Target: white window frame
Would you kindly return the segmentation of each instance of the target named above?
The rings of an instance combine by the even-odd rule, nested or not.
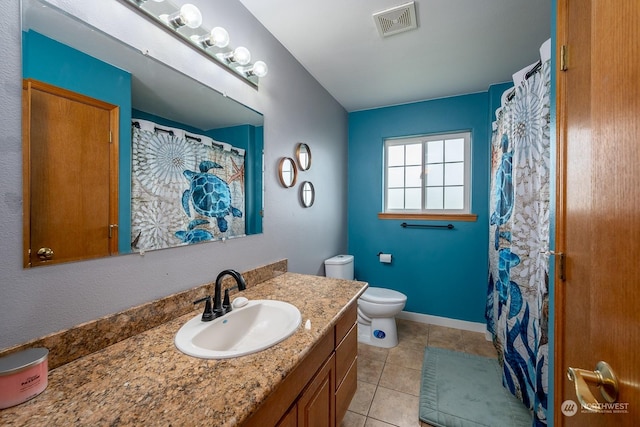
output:
[[[410,137],[396,138],[389,138],[384,140],[384,169],[383,214],[403,214],[442,215],[464,215],[471,214],[471,153],[472,137],[470,131],[454,131],[456,132],[441,133]],[[425,206],[426,198],[425,173],[420,174],[421,204],[421,209],[388,209],[387,204],[389,197],[388,173],[390,169],[388,165],[388,149],[392,146],[418,144],[422,143],[422,152],[421,167],[423,171],[427,170],[428,162],[427,163],[428,154],[427,150],[428,142],[454,139],[464,139],[464,149],[463,168],[464,172],[463,187],[463,197],[464,207],[460,209],[427,209]],[[445,157],[442,162],[432,163],[445,165],[448,163]],[[442,188],[448,187],[443,180]],[[396,188],[417,188],[419,187],[394,187]],[[408,161],[405,157],[405,167]]]

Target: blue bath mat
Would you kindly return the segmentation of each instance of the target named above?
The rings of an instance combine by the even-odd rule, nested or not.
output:
[[[512,395],[502,386],[500,367],[496,359],[478,356],[434,347],[426,347],[422,369],[420,397],[420,420],[436,427],[530,427],[532,423],[532,414],[521,401]]]

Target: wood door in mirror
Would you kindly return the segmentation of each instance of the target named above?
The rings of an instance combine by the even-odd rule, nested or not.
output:
[[[297,168],[294,160],[288,157],[283,157],[279,163],[278,170],[278,174],[280,182],[285,188],[289,188],[294,186],[296,182],[297,178]]]
[[[296,158],[297,158],[300,170],[304,171],[308,170],[311,166],[311,161],[312,159],[310,147],[305,143],[299,143],[296,148]]]
[[[26,79],[23,84],[23,219],[24,267],[46,265],[102,257],[116,254],[118,246],[117,230],[118,200],[118,107],[98,100],[34,80]]]

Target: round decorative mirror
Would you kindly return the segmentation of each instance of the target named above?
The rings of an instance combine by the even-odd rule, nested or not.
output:
[[[302,205],[307,208],[312,206],[314,202],[315,198],[315,190],[313,185],[310,181],[305,181],[300,188],[300,196]]]
[[[279,178],[281,183],[284,187],[289,188],[296,184],[295,183],[297,178],[297,168],[295,164],[294,160],[288,157],[284,157],[280,160],[278,170]]]
[[[300,169],[300,170],[305,171],[309,169],[311,165],[311,151],[309,147],[306,143],[299,143],[296,148],[296,155]]]

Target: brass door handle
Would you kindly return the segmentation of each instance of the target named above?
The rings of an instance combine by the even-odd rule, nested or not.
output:
[[[45,261],[50,260],[53,258],[54,252],[51,248],[42,247],[37,251],[37,255],[40,260]]]
[[[603,361],[599,361],[596,366],[596,370],[592,371],[576,368],[569,367],[567,371],[568,378],[575,383],[575,389],[577,397],[582,407],[587,410],[593,412],[598,412],[600,408],[600,404],[597,399],[593,396],[588,384],[592,384],[597,386],[603,398],[610,403],[616,402],[618,395],[618,381],[617,377],[609,365]]]

